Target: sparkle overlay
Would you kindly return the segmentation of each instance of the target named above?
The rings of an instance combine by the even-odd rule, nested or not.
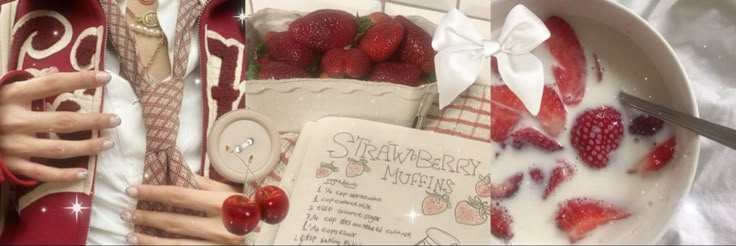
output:
[[[90,209],[90,207],[85,206],[81,206],[84,205],[80,203],[77,196],[75,196],[75,202],[72,203],[72,206],[64,207],[64,209],[68,209],[71,210],[70,214],[74,214],[75,215],[75,219],[78,223],[78,217],[81,212],[82,214],[82,210],[86,209]],[[42,209],[45,210],[45,209],[46,208]]]
[[[241,25],[244,25],[245,23],[245,19],[246,21],[247,17],[244,11],[240,13],[236,16],[233,16],[238,19],[241,23]]]
[[[407,216],[412,223],[414,223],[415,219],[420,215],[415,211],[416,210],[412,207],[411,211],[408,213],[404,215]]]

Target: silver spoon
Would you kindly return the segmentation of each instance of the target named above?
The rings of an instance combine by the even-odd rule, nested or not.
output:
[[[682,112],[670,109],[642,99],[622,91],[618,96],[622,103],[637,109],[666,121],[690,130],[698,134],[713,140],[732,149],[736,149],[736,130],[707,121]]]

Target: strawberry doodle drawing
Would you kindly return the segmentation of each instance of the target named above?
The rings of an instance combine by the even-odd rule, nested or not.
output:
[[[458,202],[455,207],[455,216],[456,222],[460,224],[471,225],[475,226],[483,224],[487,220],[490,209],[489,202],[487,201],[483,201],[480,197],[476,196],[474,197],[469,197],[469,199]]]
[[[324,162],[320,163],[320,167],[317,169],[316,176],[318,178],[323,178],[328,176],[332,174],[333,173],[337,172],[340,170],[335,166],[334,165],[334,161],[328,163]]]
[[[367,160],[362,158],[361,159],[360,161],[356,160],[352,158],[348,158],[348,164],[345,169],[347,178],[348,177],[356,177],[361,175],[365,172],[370,172],[370,168],[367,165]]]
[[[422,202],[422,211],[424,215],[434,215],[439,214],[447,210],[451,205],[448,194],[441,195],[437,193],[431,192],[427,192],[427,195]]]
[[[480,180],[476,183],[475,189],[478,196],[483,197],[490,197],[491,195],[491,186],[490,175],[486,175],[484,176],[480,176]]]

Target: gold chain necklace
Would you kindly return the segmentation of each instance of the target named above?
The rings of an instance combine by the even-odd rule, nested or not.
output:
[[[149,12],[142,18],[135,15],[130,9],[126,9],[128,14],[129,14],[141,24],[133,23],[129,23],[130,29],[136,33],[147,36],[159,38],[163,36],[163,33],[159,26],[157,15],[153,12]],[[146,16],[150,16],[147,19]]]
[[[126,8],[127,12],[133,17],[140,23],[149,28],[155,28],[159,27],[159,24],[157,15],[156,11],[149,11],[145,13],[142,17],[140,17],[136,15],[128,8]]]
[[[156,49],[146,65],[144,67],[144,71],[148,72],[149,68],[152,66],[155,59],[157,55],[164,46],[164,38],[160,39],[160,40]]]
[[[163,37],[163,33],[160,29],[158,20],[157,15],[155,11],[150,11],[143,15],[143,17],[139,17],[128,8],[126,8],[126,12],[132,16],[137,22],[143,25],[137,24],[129,23],[129,25],[133,31],[140,34],[159,38],[159,41],[157,47],[152,55],[144,66],[144,71],[148,74],[149,69],[153,64],[157,56],[165,45],[165,38]],[[149,78],[151,82],[155,84],[153,77],[149,74]]]

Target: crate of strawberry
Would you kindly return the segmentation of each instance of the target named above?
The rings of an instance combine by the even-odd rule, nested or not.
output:
[[[411,126],[416,115],[424,115],[437,94],[434,61],[435,52],[431,44],[434,25],[420,17],[390,16],[380,12],[357,16],[341,10],[323,9],[308,13],[302,13],[271,9],[264,9],[254,14],[246,23],[249,42],[246,87],[248,107],[271,116],[281,131],[298,131],[303,123],[327,116],[340,116],[361,118],[400,125]]]

